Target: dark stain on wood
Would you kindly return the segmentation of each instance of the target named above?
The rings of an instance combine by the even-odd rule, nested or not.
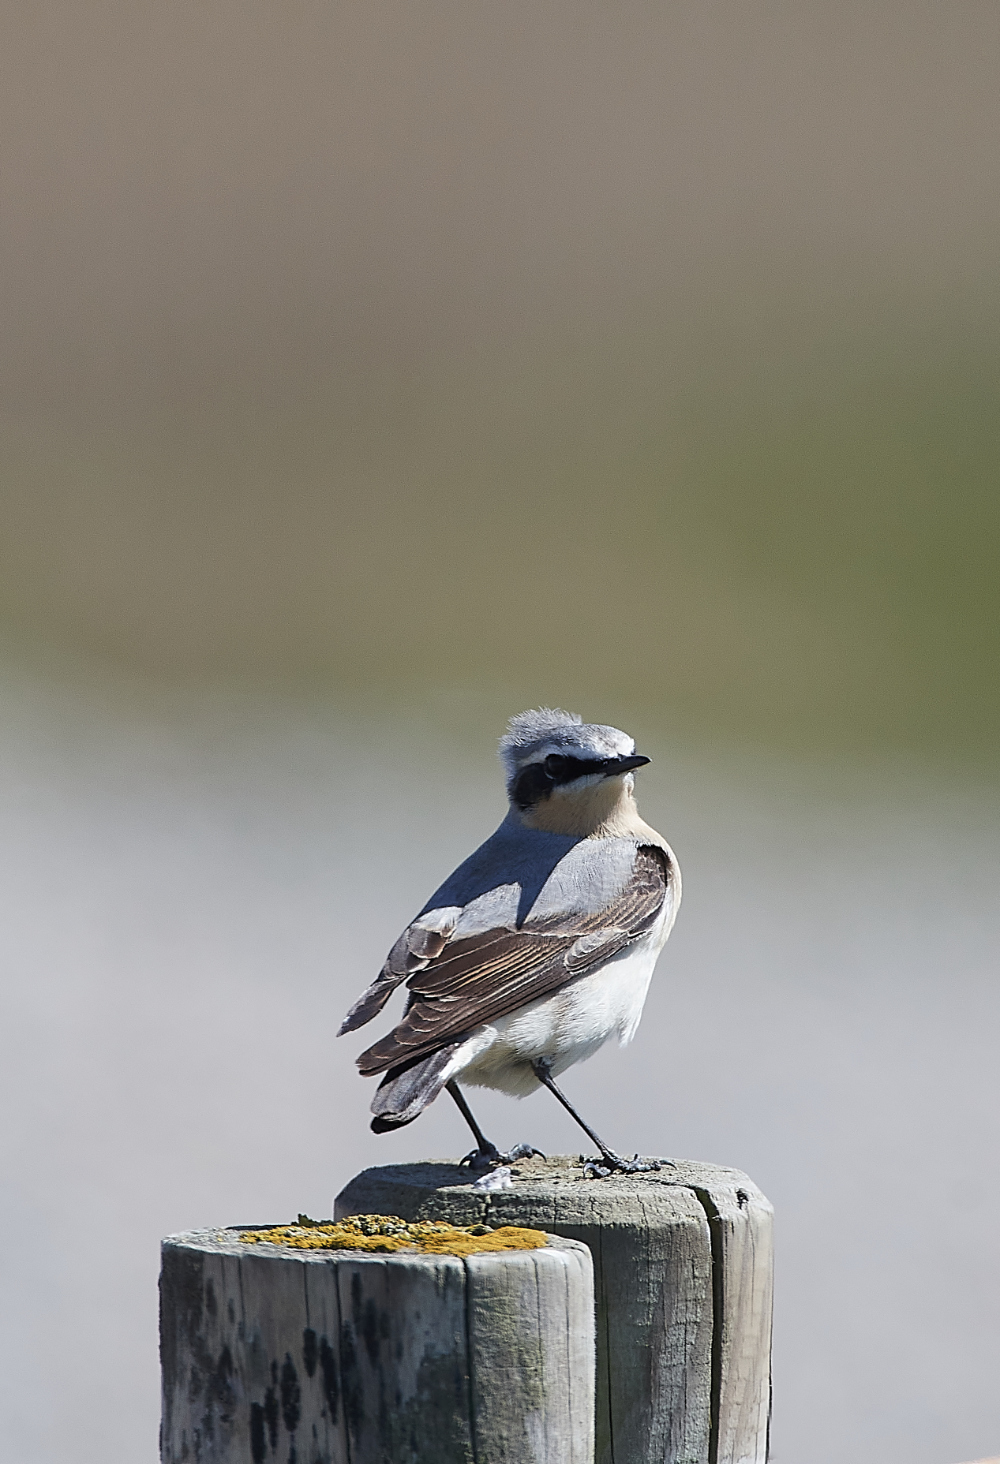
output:
[[[303,1332],[302,1352],[303,1364],[308,1378],[312,1378],[315,1374],[318,1357],[317,1333],[311,1328],[306,1328]]]
[[[289,1433],[295,1433],[301,1417],[301,1392],[296,1371],[290,1355],[287,1352],[281,1370],[280,1390],[282,1419]]]
[[[264,1404],[264,1414],[268,1432],[269,1441],[272,1449],[277,1449],[279,1416],[279,1407],[277,1397],[274,1388],[268,1388],[265,1393]],[[272,1364],[272,1370],[276,1371],[276,1364]]]
[[[340,1347],[340,1373],[341,1393],[345,1418],[349,1431],[356,1436],[363,1424],[364,1416],[363,1391],[360,1380],[357,1353],[354,1343],[353,1333],[348,1323],[344,1323],[341,1328]]]
[[[263,1408],[258,1403],[251,1403],[250,1408],[250,1431],[251,1453],[253,1464],[263,1464],[266,1459],[267,1447],[264,1413]]]
[[[338,1419],[340,1384],[336,1359],[332,1348],[326,1336],[322,1336],[319,1346],[319,1361],[323,1382],[323,1392],[331,1425],[335,1425]]]

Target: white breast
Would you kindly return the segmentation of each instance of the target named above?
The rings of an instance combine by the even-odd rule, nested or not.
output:
[[[579,977],[556,992],[476,1030],[455,1054],[447,1074],[470,1084],[498,1089],[515,1096],[527,1095],[539,1086],[531,1067],[532,1060],[549,1058],[554,1076],[594,1054],[609,1038],[616,1037],[622,1046],[631,1040],[638,1026],[655,963],[669,933],[673,910],[667,910],[647,935],[599,969]]]

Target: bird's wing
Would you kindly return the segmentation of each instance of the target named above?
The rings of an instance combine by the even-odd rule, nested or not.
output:
[[[444,940],[438,953],[423,961],[406,982],[412,994],[405,1017],[395,1030],[362,1054],[357,1063],[363,1075],[374,1074],[426,1054],[483,1023],[497,1019],[553,991],[590,968],[602,964],[644,934],[656,922],[671,885],[672,869],[666,853],[654,845],[639,846],[631,878],[619,895],[600,911],[525,922],[520,929],[496,928],[470,937]],[[378,981],[355,1010],[376,991]]]
[[[343,1035],[367,1023],[382,1009],[397,986],[408,977],[425,968],[429,962],[442,952],[455,929],[462,912],[462,906],[450,906],[432,910],[417,918],[403,933],[392,948],[378,977],[351,1008],[341,1026],[338,1035]]]

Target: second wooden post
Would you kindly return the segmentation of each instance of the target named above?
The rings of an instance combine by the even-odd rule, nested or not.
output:
[[[597,1464],[765,1464],[768,1446],[772,1280],[772,1206],[741,1171],[684,1162],[648,1175],[587,1180],[577,1158],[524,1160],[514,1168],[509,1189],[475,1190],[469,1171],[454,1163],[397,1165],[366,1170],[348,1184],[336,1201],[336,1217],[369,1212],[398,1215],[407,1220],[447,1218],[455,1224],[529,1225],[588,1244],[594,1261],[597,1335]]]

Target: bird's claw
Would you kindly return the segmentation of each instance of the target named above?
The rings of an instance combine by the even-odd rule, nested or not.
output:
[[[460,1165],[467,1166],[474,1170],[484,1170],[501,1166],[508,1166],[522,1159],[535,1156],[546,1158],[540,1150],[527,1143],[518,1143],[505,1153],[500,1151],[492,1145],[485,1149],[481,1148],[472,1151],[460,1160]]]
[[[637,1153],[631,1162],[609,1152],[602,1154],[601,1159],[583,1159],[584,1178],[597,1179],[608,1178],[613,1172],[629,1175],[659,1171],[665,1165],[673,1165],[673,1160],[640,1160]]]
[[[612,1171],[610,1168],[606,1167],[597,1161],[589,1160],[584,1162],[583,1168],[585,1178],[590,1179],[600,1179],[608,1177]]]
[[[619,1172],[631,1175],[632,1174],[655,1172],[660,1170],[662,1166],[660,1161],[639,1161],[637,1155],[634,1160],[625,1163],[621,1167]]]
[[[502,1156],[495,1146],[491,1145],[488,1149],[478,1148],[465,1155],[459,1162],[461,1166],[467,1166],[475,1170],[484,1170],[492,1167],[502,1162]]]
[[[521,1142],[513,1146],[506,1154],[501,1156],[501,1161],[507,1165],[521,1159],[535,1157],[544,1158],[548,1157],[540,1150],[528,1143]]]

